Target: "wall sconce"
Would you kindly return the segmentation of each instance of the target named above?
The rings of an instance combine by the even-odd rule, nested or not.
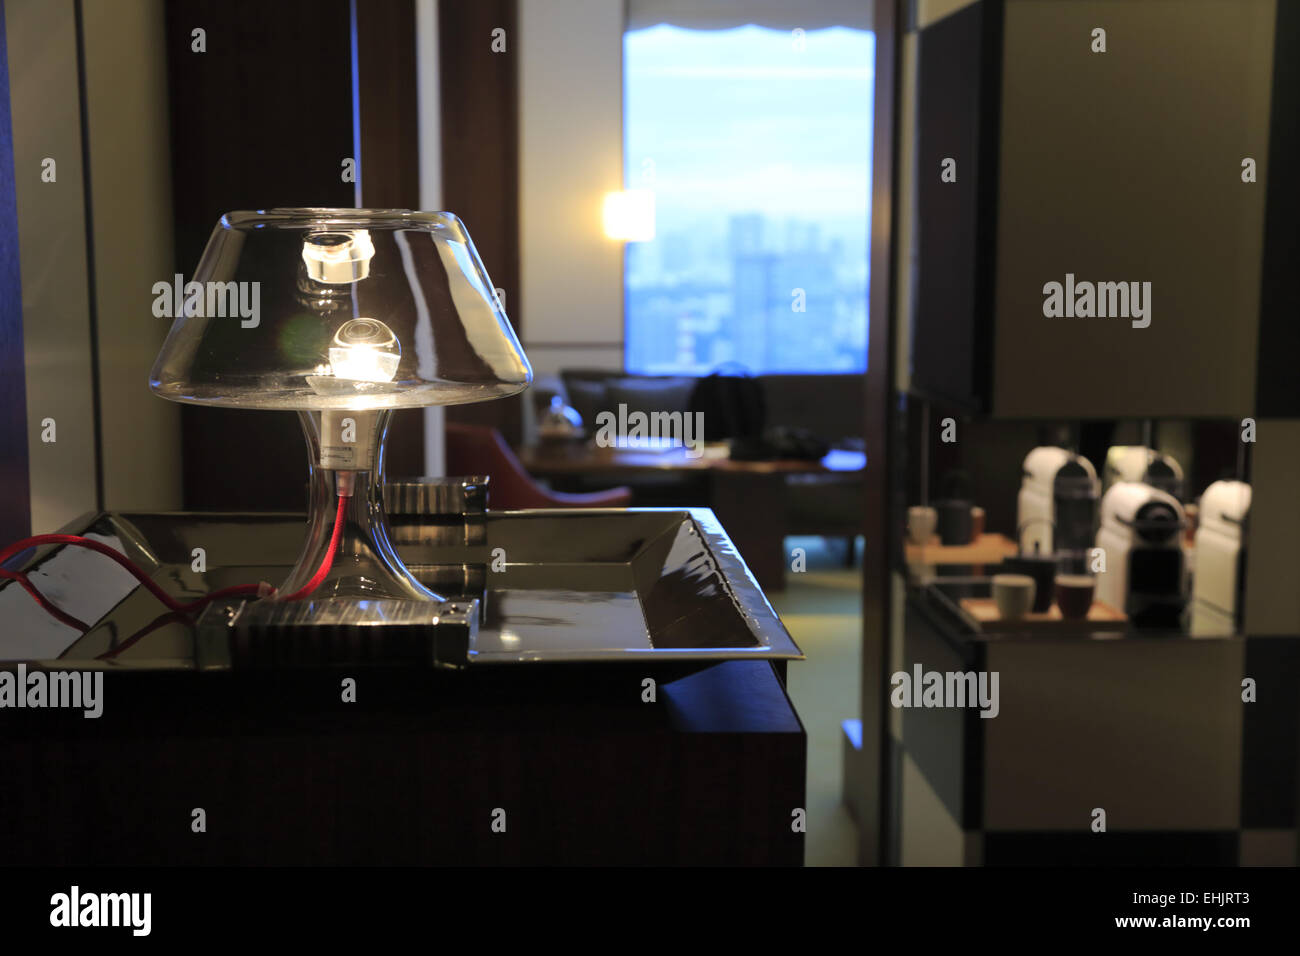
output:
[[[653,240],[655,235],[655,194],[649,190],[630,190],[607,193],[604,198],[603,217],[605,234],[610,238],[629,242]]]

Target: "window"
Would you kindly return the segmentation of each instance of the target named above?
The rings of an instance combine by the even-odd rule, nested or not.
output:
[[[868,30],[833,27],[799,33],[751,25],[730,29],[691,29],[663,24],[627,31],[624,40],[625,188],[652,190],[655,202],[655,238],[627,244],[625,268],[625,364],[629,372],[645,374],[701,374],[735,361],[754,373],[862,372],[866,366],[869,195],[874,39]]]

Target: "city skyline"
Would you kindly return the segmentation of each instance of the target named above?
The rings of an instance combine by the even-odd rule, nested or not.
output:
[[[690,30],[661,25],[625,35],[625,180],[628,188],[650,190],[655,196],[656,236],[651,241],[627,244],[625,362],[630,372],[703,374],[726,362],[739,362],[753,372],[851,372],[865,370],[873,37],[869,32],[838,27],[795,35],[751,25],[728,30]]]

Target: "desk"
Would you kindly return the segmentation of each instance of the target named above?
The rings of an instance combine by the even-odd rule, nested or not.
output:
[[[865,453],[834,450],[820,460],[739,461],[723,457],[689,456],[686,448],[642,449],[571,444],[534,446],[520,450],[520,461],[536,477],[609,477],[613,482],[634,474],[690,474],[708,477],[710,505],[763,590],[783,590],[787,559],[782,541],[788,532],[784,496],[786,479],[792,476],[841,475],[848,479],[861,478],[866,465]]]

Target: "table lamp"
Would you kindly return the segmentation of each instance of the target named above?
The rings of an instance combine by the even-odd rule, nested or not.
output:
[[[297,563],[277,590],[258,601],[274,614],[276,604],[382,606],[388,603],[443,601],[410,573],[391,542],[383,492],[387,432],[393,409],[483,401],[519,393],[531,383],[532,371],[463,224],[451,213],[364,209],[282,208],[228,213],[217,223],[193,278],[177,296],[183,299],[149,378],[152,391],[174,402],[235,408],[297,411],[306,437],[310,479],[307,534]],[[242,461],[240,448],[229,449],[229,468],[253,474],[258,463]]]

